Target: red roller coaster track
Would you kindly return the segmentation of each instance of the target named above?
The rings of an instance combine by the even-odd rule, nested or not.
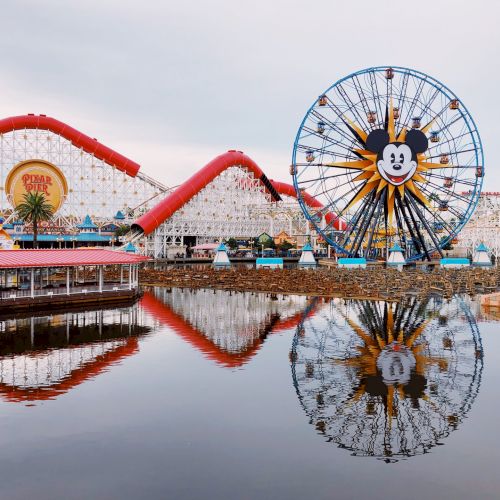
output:
[[[88,153],[133,177],[135,177],[140,169],[140,165],[92,138],[82,133],[68,125],[54,118],[43,115],[37,115],[30,114],[11,117],[0,120],[0,134],[11,132],[15,130],[30,129],[38,129],[47,130],[60,135],[72,143],[77,147],[81,148]]]
[[[226,153],[219,155],[187,180],[149,211],[137,219],[133,225],[133,229],[138,230],[147,235],[152,232],[198,193],[226,169],[236,166],[245,168],[261,181],[265,188],[271,195],[275,201],[280,201],[280,194],[297,198],[294,187],[288,184],[269,180],[258,165],[246,155],[239,151],[231,150]],[[333,228],[338,229],[345,228],[345,224],[332,213],[326,213],[326,223],[333,222]],[[323,205],[311,195],[303,192],[303,197],[305,201],[311,208],[322,209]]]

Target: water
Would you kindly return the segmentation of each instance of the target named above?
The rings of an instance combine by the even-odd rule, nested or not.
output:
[[[496,471],[499,458],[497,378],[500,374],[500,340],[497,323],[468,298],[456,297],[450,301],[433,298],[420,303],[414,297],[403,304],[363,301],[325,300],[305,297],[155,288],[146,292],[142,300],[132,307],[0,320],[0,458],[1,498],[16,499],[108,499],[165,498],[186,499],[423,498],[498,498],[500,481]]]

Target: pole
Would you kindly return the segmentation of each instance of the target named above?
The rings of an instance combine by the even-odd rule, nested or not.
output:
[[[99,266],[99,292],[102,293],[103,289],[103,266]]]
[[[133,265],[129,264],[129,274],[128,272],[129,276],[128,276],[129,278],[129,290],[133,289],[132,288],[132,266]]]
[[[70,295],[70,269],[71,268],[67,267],[66,272],[66,291],[67,295]]]
[[[31,268],[31,298],[34,298],[34,270],[35,269]]]

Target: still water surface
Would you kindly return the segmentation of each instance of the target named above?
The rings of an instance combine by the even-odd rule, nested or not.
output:
[[[133,307],[67,313],[59,315],[0,319],[0,498],[15,499],[134,499],[138,498],[215,499],[446,498],[500,498],[497,379],[500,375],[500,336],[497,323],[468,298],[409,300],[403,304],[214,291],[154,288],[146,291],[142,299]]]

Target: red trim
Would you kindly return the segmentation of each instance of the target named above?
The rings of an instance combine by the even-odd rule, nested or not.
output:
[[[95,377],[108,370],[110,366],[117,364],[125,358],[131,356],[139,351],[138,341],[136,337],[129,337],[124,345],[120,346],[113,350],[98,356],[92,361],[71,372],[68,377],[47,387],[33,387],[23,388],[10,385],[6,383],[0,383],[0,393],[2,398],[7,401],[12,402],[41,401],[54,399],[90,379]],[[42,351],[44,352],[32,354],[34,356],[41,356],[49,351]]]
[[[64,123],[53,118],[42,115],[21,115],[7,118],[0,120],[0,134],[11,132],[15,130],[30,129],[40,129],[47,130],[60,135],[78,147],[122,171],[132,177],[136,176],[140,168],[140,165],[92,138],[84,134]]]
[[[277,181],[271,180],[272,184],[278,193],[283,195],[292,197],[297,198],[297,194],[294,186],[289,184]],[[346,228],[346,224],[343,220],[338,218],[334,213],[328,212],[325,216],[326,223],[329,224],[333,221],[333,227],[338,230],[343,230]],[[320,210],[324,208],[324,205],[311,195],[304,190],[302,193],[302,197],[304,201],[309,207],[314,208]]]
[[[103,248],[80,248],[82,249],[18,250],[0,250],[0,268],[5,269],[28,268],[67,267],[90,265],[135,264],[150,260],[148,257],[122,251],[110,250]]]
[[[193,326],[182,316],[175,312],[166,304],[159,300],[150,292],[145,291],[140,303],[143,309],[162,324],[167,326],[173,330],[186,341],[201,352],[205,358],[209,359],[226,368],[233,368],[242,366],[255,356],[265,340],[259,337],[255,338],[243,351],[237,352],[228,351],[214,343],[201,332]],[[288,329],[295,328],[304,318],[302,310],[291,317],[280,319],[272,328],[270,334],[282,332]],[[312,317],[316,312],[319,303],[308,312],[307,317]]]
[[[297,197],[293,186],[275,181],[268,181],[260,167],[246,155],[238,151],[232,150],[217,157],[192,176],[171,193],[148,212],[140,217],[132,225],[140,229],[147,235],[153,231],[191,199],[226,169],[235,166],[245,167],[253,173],[255,177],[261,179],[268,190],[270,186],[276,191],[272,194],[277,202],[276,193]],[[324,206],[311,195],[304,193],[304,200],[311,207],[320,209]],[[335,215],[329,212],[326,216],[327,224],[334,219]],[[336,229],[345,224],[340,220],[333,223]]]

